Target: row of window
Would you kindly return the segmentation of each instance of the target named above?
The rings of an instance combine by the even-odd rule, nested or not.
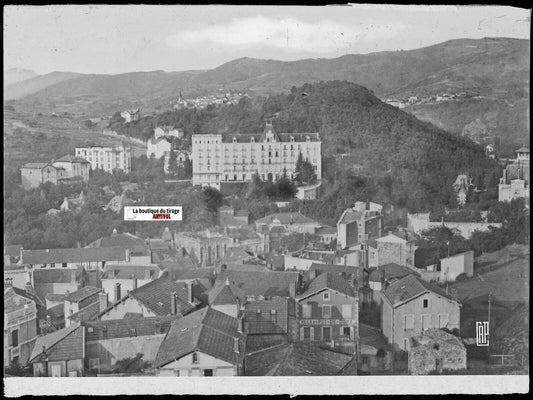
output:
[[[322,318],[331,318],[332,312],[332,305],[328,305],[324,304],[319,306]],[[341,308],[342,317],[346,319],[352,318],[352,304],[343,304]],[[312,304],[302,304],[302,318],[311,318],[313,313],[312,312]],[[324,293],[324,300],[329,301],[329,293]],[[327,299],[326,297],[327,294]]]
[[[421,330],[426,330],[434,327],[432,321],[432,314],[420,314],[420,320]],[[404,314],[404,331],[414,330],[416,314]],[[434,328],[444,328],[448,325],[449,319],[449,314],[438,314],[437,317],[438,321],[436,321],[438,326]]]
[[[332,339],[332,326],[322,326],[320,330],[321,336],[317,338],[315,335],[316,331],[314,327],[308,326],[303,326],[300,331],[300,339],[303,340],[324,340],[324,341]],[[348,338],[352,338],[352,327],[348,326],[341,326],[339,329],[339,335]]]

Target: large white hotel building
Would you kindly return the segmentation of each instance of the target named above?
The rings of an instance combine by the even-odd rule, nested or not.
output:
[[[321,141],[318,133],[276,133],[271,123],[267,124],[263,134],[209,134],[192,136],[193,185],[211,186],[220,189],[220,182],[237,182],[250,181],[257,171],[262,180],[277,180],[282,176],[285,169],[289,177],[293,177],[299,153],[313,165],[317,178],[321,180]]]
[[[114,169],[119,169],[126,173],[131,173],[131,150],[129,146],[122,144],[115,147],[98,147],[76,148],[75,151],[76,156],[79,156],[84,158],[91,163],[91,169],[95,170],[99,168],[111,173]]]

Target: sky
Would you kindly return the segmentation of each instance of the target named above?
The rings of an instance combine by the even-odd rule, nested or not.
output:
[[[58,5],[54,6],[4,6],[4,69],[19,68],[32,70],[39,74],[60,71],[101,74],[115,74],[137,71],[177,71],[211,69],[231,60],[243,57],[289,61],[307,58],[333,58],[348,54],[363,54],[382,51],[409,50],[460,38],[506,37],[530,39],[531,10],[502,6],[430,6],[354,5],[313,7],[309,6],[244,6]]]

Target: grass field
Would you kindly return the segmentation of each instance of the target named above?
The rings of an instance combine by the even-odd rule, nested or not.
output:
[[[467,280],[454,283],[449,286],[457,290],[459,300],[463,302],[468,299],[487,294],[490,292],[501,301],[505,303],[514,304],[522,302],[529,302],[529,278],[530,272],[529,268],[530,258],[529,253],[515,258],[510,258],[510,262],[505,262],[505,259],[488,264],[484,264],[481,269],[486,270],[488,266],[495,266],[494,270],[486,272],[481,271],[479,272],[475,271],[474,277]]]

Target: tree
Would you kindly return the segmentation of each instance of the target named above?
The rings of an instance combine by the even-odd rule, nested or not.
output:
[[[304,160],[301,152],[300,151],[297,161],[295,169],[296,177],[296,181],[301,184],[311,184],[316,181],[317,177],[314,171],[313,165],[306,159]]]
[[[173,176],[176,176],[178,173],[178,169],[177,156],[175,151],[171,150],[169,155],[168,166],[168,173]]]
[[[93,124],[91,120],[89,119],[90,120],[85,120],[83,123],[85,127],[90,128],[94,125]]]

